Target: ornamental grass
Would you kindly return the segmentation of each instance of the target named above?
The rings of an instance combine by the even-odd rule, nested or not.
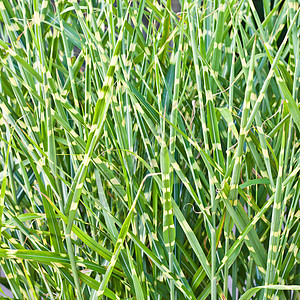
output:
[[[0,221],[0,258],[2,271],[1,286],[12,299],[79,299],[153,299],[157,300],[204,299],[300,299],[300,175],[300,12],[298,0],[226,0],[180,1],[179,11],[174,11],[175,1],[167,0],[116,1],[110,0],[0,0]]]

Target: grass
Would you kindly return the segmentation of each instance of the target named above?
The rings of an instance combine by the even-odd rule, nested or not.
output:
[[[300,299],[300,290],[300,183],[299,179],[300,163],[300,11],[298,0],[253,1],[229,0],[181,1],[181,12],[175,15],[170,1],[98,1],[0,0],[0,62],[1,68],[0,91],[0,176],[1,182],[0,205],[0,260],[5,277],[0,282],[13,293],[14,299],[198,299]]]

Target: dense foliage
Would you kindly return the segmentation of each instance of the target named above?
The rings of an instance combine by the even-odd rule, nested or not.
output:
[[[225,0],[181,1],[181,12],[174,13],[170,0],[115,1],[111,0],[58,1],[40,0],[0,0],[0,135],[0,185],[0,260],[5,277],[0,280],[13,294],[15,299],[173,299],[289,299],[299,299],[300,276],[300,196],[300,133],[300,12],[298,0],[264,1]]]

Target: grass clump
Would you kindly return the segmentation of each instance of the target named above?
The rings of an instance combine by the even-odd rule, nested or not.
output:
[[[254,0],[181,1],[181,13],[173,13],[171,1],[48,1],[0,0],[0,54],[1,76],[0,83],[1,181],[0,214],[1,239],[0,258],[5,277],[0,282],[12,292],[15,299],[220,299],[299,299],[300,193],[299,170],[300,91],[300,13],[298,1],[261,1],[260,9]]]

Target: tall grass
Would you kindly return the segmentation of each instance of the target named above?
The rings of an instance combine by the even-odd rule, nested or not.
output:
[[[257,9],[257,0],[181,1],[181,13],[173,13],[171,0],[159,2],[155,0],[129,1],[0,0],[0,60],[1,68],[0,91],[1,172],[0,217],[1,237],[0,260],[5,277],[0,283],[10,289],[16,299],[238,299],[299,299],[300,295],[300,206],[300,108],[300,12],[298,0],[261,1],[261,9]]]

